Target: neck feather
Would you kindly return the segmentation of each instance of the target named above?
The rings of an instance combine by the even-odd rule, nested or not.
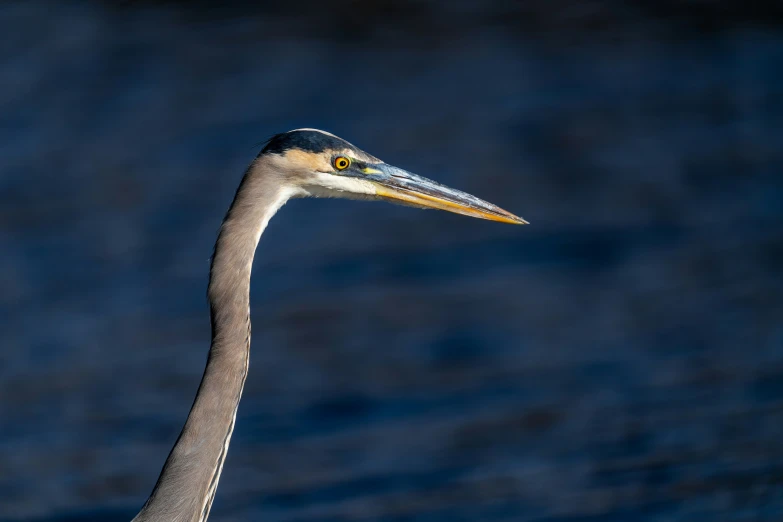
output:
[[[208,292],[212,326],[212,342],[204,374],[188,418],[177,441],[167,459],[154,490],[134,522],[165,520],[175,522],[204,522],[208,517],[233,430],[237,409],[247,374],[250,342],[249,287],[254,253],[261,235],[269,220],[294,193],[272,173],[264,172],[264,163],[256,160],[245,175],[220,230],[211,265]]]

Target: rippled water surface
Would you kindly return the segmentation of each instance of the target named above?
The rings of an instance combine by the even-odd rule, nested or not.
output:
[[[538,22],[498,4],[441,6],[405,14],[384,4],[304,17],[294,7],[248,13],[150,3],[126,5],[19,2],[0,6],[0,350],[0,520],[42,522],[129,520],[144,502],[189,410],[203,368],[210,335],[204,287],[213,240],[241,175],[265,138],[276,132],[304,126],[327,128],[391,163],[481,196],[530,220],[531,227],[517,227],[375,203],[307,199],[289,203],[271,223],[256,254],[252,292],[253,341],[250,371],[211,520],[342,521],[778,521],[783,513],[783,28],[749,24],[698,33],[628,10],[592,31],[571,33],[568,16],[598,16],[587,11]]]

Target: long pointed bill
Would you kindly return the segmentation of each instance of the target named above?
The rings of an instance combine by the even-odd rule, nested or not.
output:
[[[428,179],[387,164],[379,164],[366,169],[364,179],[371,181],[375,184],[377,196],[409,205],[425,208],[433,208],[452,212],[468,216],[512,224],[528,224],[527,221],[492,204],[469,194],[450,188]]]

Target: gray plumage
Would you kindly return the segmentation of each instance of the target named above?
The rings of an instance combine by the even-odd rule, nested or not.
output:
[[[311,129],[301,129],[274,136],[247,170],[221,227],[212,258],[208,291],[212,328],[212,341],[204,374],[186,422],[164,465],[155,487],[134,522],[198,522],[207,520],[215,494],[234,426],[238,406],[248,370],[250,339],[249,293],[252,262],[261,235],[271,218],[287,200],[293,197],[320,196],[359,199],[382,199],[425,208],[437,208],[492,220],[521,224],[525,221],[489,203],[386,164],[331,134]]]

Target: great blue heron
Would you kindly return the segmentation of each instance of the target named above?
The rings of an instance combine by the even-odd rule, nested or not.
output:
[[[154,489],[134,522],[204,522],[208,517],[234,426],[238,405],[247,374],[250,342],[249,289],[252,262],[259,239],[269,220],[289,198],[306,196],[385,200],[423,208],[436,208],[475,217],[515,224],[526,224],[525,220],[480,199],[387,164],[332,134],[314,129],[298,129],[272,137],[246,171],[221,227],[212,258],[208,289],[212,331],[212,340],[205,371],[187,420],[164,465]]]

